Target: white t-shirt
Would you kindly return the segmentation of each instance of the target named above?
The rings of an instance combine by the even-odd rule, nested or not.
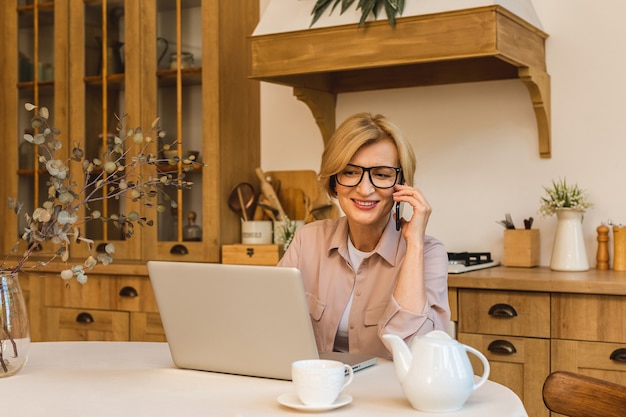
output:
[[[348,344],[348,335],[349,317],[354,294],[354,292],[352,292],[343,314],[338,328],[337,335],[334,347],[335,350],[347,352],[349,347]],[[353,244],[349,236],[348,237],[348,247],[351,263],[355,271],[359,268],[362,261],[373,253],[373,251],[369,252],[364,252],[357,249]]]

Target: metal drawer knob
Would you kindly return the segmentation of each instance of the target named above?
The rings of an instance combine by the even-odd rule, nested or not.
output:
[[[514,345],[510,342],[506,340],[493,340],[488,346],[488,351],[496,354],[500,354],[511,355],[516,353],[517,351]]]
[[[186,246],[185,246],[181,244],[176,244],[170,248],[170,254],[177,255],[185,255],[189,254],[189,251]]]
[[[138,297],[138,293],[136,289],[130,286],[125,286],[120,290],[119,295],[119,296],[123,297],[130,298]]]
[[[80,312],[82,313],[78,314],[75,320],[76,322],[84,324],[90,324],[94,322],[94,319],[92,315],[86,312]]]
[[[488,314],[493,317],[500,318],[512,318],[518,316],[517,312],[514,307],[508,304],[499,303],[494,305],[489,309]]]
[[[610,358],[612,360],[618,362],[626,362],[626,348],[618,348],[611,353]]]

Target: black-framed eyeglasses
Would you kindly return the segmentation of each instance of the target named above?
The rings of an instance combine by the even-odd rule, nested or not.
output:
[[[348,187],[354,187],[360,184],[366,171],[368,173],[371,184],[375,187],[381,189],[385,189],[393,187],[397,182],[403,169],[396,167],[381,166],[369,167],[369,168],[351,164],[349,164],[341,171],[334,176],[338,184]]]

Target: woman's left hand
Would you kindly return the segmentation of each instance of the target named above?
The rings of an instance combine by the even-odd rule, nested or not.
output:
[[[401,220],[401,231],[404,238],[409,242],[413,239],[418,239],[423,240],[425,233],[429,217],[432,211],[432,208],[421,191],[408,185],[395,184],[394,189],[393,198],[394,202],[403,202],[409,204],[413,210],[413,215],[409,221],[403,218]]]

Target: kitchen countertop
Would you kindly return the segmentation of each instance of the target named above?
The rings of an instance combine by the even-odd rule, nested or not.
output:
[[[449,274],[448,279],[449,288],[481,289],[528,291],[574,293],[609,295],[626,295],[626,271],[601,270],[593,269],[583,272],[573,272],[553,271],[548,267],[520,268],[502,266],[459,274]]]

